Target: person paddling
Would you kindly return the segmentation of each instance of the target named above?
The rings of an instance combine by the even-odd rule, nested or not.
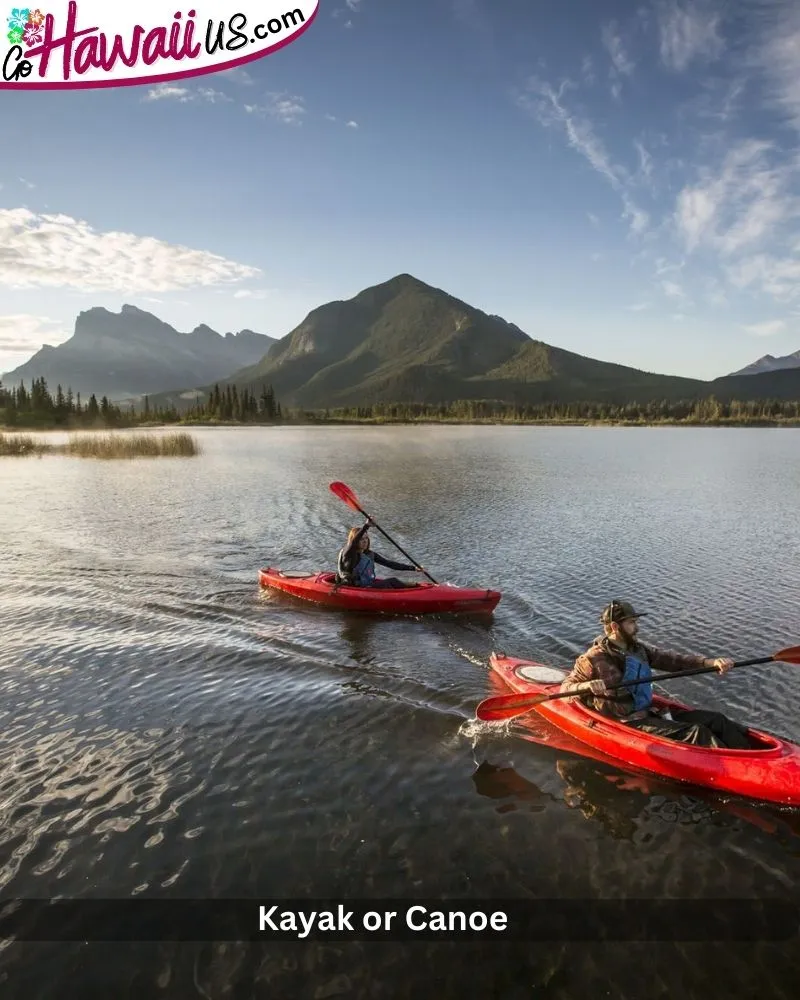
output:
[[[336,583],[344,585],[362,587],[396,589],[418,586],[416,583],[407,583],[395,577],[379,579],[375,575],[375,563],[398,571],[423,572],[421,568],[414,565],[392,561],[371,550],[370,540],[368,532],[373,523],[370,517],[361,528],[351,528],[345,545],[338,554]]]
[[[573,691],[595,710],[641,730],[681,742],[706,747],[741,749],[751,749],[746,729],[720,713],[706,710],[659,710],[653,704],[652,683],[611,692],[606,688],[624,682],[652,676],[652,669],[675,673],[700,667],[714,667],[723,675],[735,662],[728,658],[710,658],[660,650],[638,640],[638,619],[647,613],[637,613],[629,602],[614,600],[600,614],[605,633],[596,638],[590,648],[576,660],[570,673],[561,685],[561,691]]]

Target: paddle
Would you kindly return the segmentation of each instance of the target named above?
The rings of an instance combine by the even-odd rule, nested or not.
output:
[[[394,545],[406,558],[425,574],[431,582],[438,585],[437,581],[421,566],[386,532],[362,509],[355,494],[345,483],[337,481],[329,484],[331,491],[352,509],[360,513],[367,519],[372,521],[374,527],[384,535],[390,543]]]
[[[558,692],[552,694],[538,695],[517,694],[496,696],[484,700],[477,706],[476,717],[483,721],[503,721],[524,713],[542,703],[560,698],[576,697],[576,691]],[[661,683],[665,680],[706,673],[718,672],[716,667],[701,667],[675,673],[663,674],[610,686],[606,689],[610,691],[636,686],[643,683]],[[770,656],[733,663],[735,668],[772,662],[780,662],[800,664],[800,645],[778,651]]]

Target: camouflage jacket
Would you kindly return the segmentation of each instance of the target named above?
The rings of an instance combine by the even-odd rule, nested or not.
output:
[[[653,670],[671,673],[676,673],[705,665],[705,658],[698,655],[687,655],[659,649],[637,641],[631,650],[624,650],[603,634],[596,638],[588,651],[577,658],[571,671],[560,686],[562,691],[574,690],[579,685],[591,680],[602,679],[609,687],[622,682],[625,666],[626,651],[649,663]],[[633,714],[633,698],[629,690],[613,691],[608,697],[596,697],[588,691],[577,696],[582,697],[588,706],[604,714],[616,717],[624,717]]]

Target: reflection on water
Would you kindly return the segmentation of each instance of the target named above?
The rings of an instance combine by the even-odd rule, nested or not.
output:
[[[0,615],[0,888],[3,898],[64,896],[307,897],[471,896],[477,899],[681,895],[793,895],[800,873],[798,817],[629,774],[566,749],[531,718],[497,729],[473,723],[475,704],[492,691],[486,663],[492,648],[567,666],[597,632],[597,613],[611,597],[628,597],[651,611],[646,630],[656,644],[744,658],[796,643],[800,548],[792,497],[800,484],[799,436],[784,432],[511,428],[199,429],[204,454],[196,460],[99,464],[50,458],[31,463],[0,460]],[[612,945],[382,944],[84,946],[15,942],[0,955],[0,988],[5,999],[92,994],[97,984],[115,997],[440,996],[567,997],[605,995],[610,981],[619,997],[796,995],[798,951],[777,945]],[[256,571],[265,565],[307,570],[331,568],[353,516],[326,488],[333,479],[348,481],[380,523],[441,580],[503,589],[503,599],[489,621],[344,614],[259,591]],[[722,678],[686,678],[672,685],[677,695],[800,740],[800,693],[794,668],[774,664]]]

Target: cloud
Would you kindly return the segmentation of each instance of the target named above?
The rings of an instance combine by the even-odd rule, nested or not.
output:
[[[634,72],[635,64],[627,55],[620,35],[615,22],[613,21],[603,26],[601,37],[603,45],[609,53],[613,67],[618,74],[629,76]]]
[[[228,69],[220,71],[215,75],[221,77],[225,77],[229,79],[233,82],[245,86],[251,86],[255,84],[255,80],[251,73],[241,67],[233,67]]]
[[[260,116],[267,116],[272,117],[286,124],[302,124],[302,116],[307,113],[304,98],[283,93],[268,93],[266,103],[262,105],[254,104],[245,104],[246,112]]]
[[[628,311],[637,312],[646,310],[650,308],[650,304],[645,302],[641,302],[632,304],[627,307]]]
[[[769,101],[776,110],[780,111],[788,124],[800,131],[800,8],[787,4],[778,8],[780,14],[775,23],[765,30],[757,57],[757,64],[766,79]]]
[[[653,169],[653,157],[639,140],[635,140],[634,145],[637,151],[639,158],[639,171],[646,182],[651,180]]]
[[[773,144],[760,140],[748,139],[736,143],[728,152],[718,170],[703,168],[700,183],[682,188],[678,196],[676,208],[676,223],[687,249],[692,251],[704,246],[714,249],[727,256],[776,235],[776,230],[800,214],[800,202],[790,189],[798,166],[790,161],[777,163]]]
[[[111,290],[128,294],[161,292],[240,281],[258,275],[259,269],[232,261],[221,256],[156,239],[118,231],[100,232],[84,221],[61,214],[36,214],[24,208],[0,210],[0,284],[10,288],[67,287],[83,292]]]
[[[784,331],[787,326],[786,322],[782,320],[773,320],[749,325],[742,327],[746,332],[759,337],[775,335]]]
[[[593,226],[598,226],[600,221],[597,215],[591,212],[587,212],[587,217]]]
[[[725,45],[719,34],[721,15],[710,0],[662,0],[659,6],[658,17],[660,40],[660,55],[665,66],[674,71],[682,72],[694,61],[713,61],[721,55]]]
[[[563,91],[572,84],[563,83],[557,94],[550,84],[534,77],[529,80],[526,92],[517,95],[517,104],[536,118],[543,127],[554,126],[563,130],[569,145],[587,160],[591,167],[606,180],[619,196],[623,205],[623,217],[628,219],[632,233],[639,235],[645,231],[649,223],[649,215],[636,205],[628,190],[630,179],[624,168],[614,163],[601,140],[595,134],[591,122],[570,113],[562,102]]]
[[[235,292],[233,297],[237,299],[243,299],[262,300],[267,298],[270,293],[269,289],[240,289]]]
[[[0,317],[0,353],[9,354],[33,353],[38,350],[46,343],[57,345],[68,339],[70,335],[61,322],[48,317],[31,314],[13,314]]]
[[[20,183],[30,190],[36,189],[36,185],[24,178],[20,177],[19,180]]]
[[[351,120],[346,123],[346,127],[349,128],[354,129],[358,129],[359,127],[358,123],[352,120]]]
[[[683,299],[686,297],[683,289],[678,283],[667,280],[661,282],[662,289],[667,296],[671,298]]]
[[[180,103],[203,102],[215,104],[220,103],[229,103],[233,99],[222,92],[209,87],[201,87],[191,88],[167,84],[161,84],[147,90],[143,100],[147,101],[170,100]]]
[[[351,11],[355,12],[359,12],[361,7],[362,0],[345,0],[347,6]]]
[[[755,254],[726,267],[726,275],[731,284],[741,290],[754,286],[781,302],[792,302],[800,300],[800,255]]]

